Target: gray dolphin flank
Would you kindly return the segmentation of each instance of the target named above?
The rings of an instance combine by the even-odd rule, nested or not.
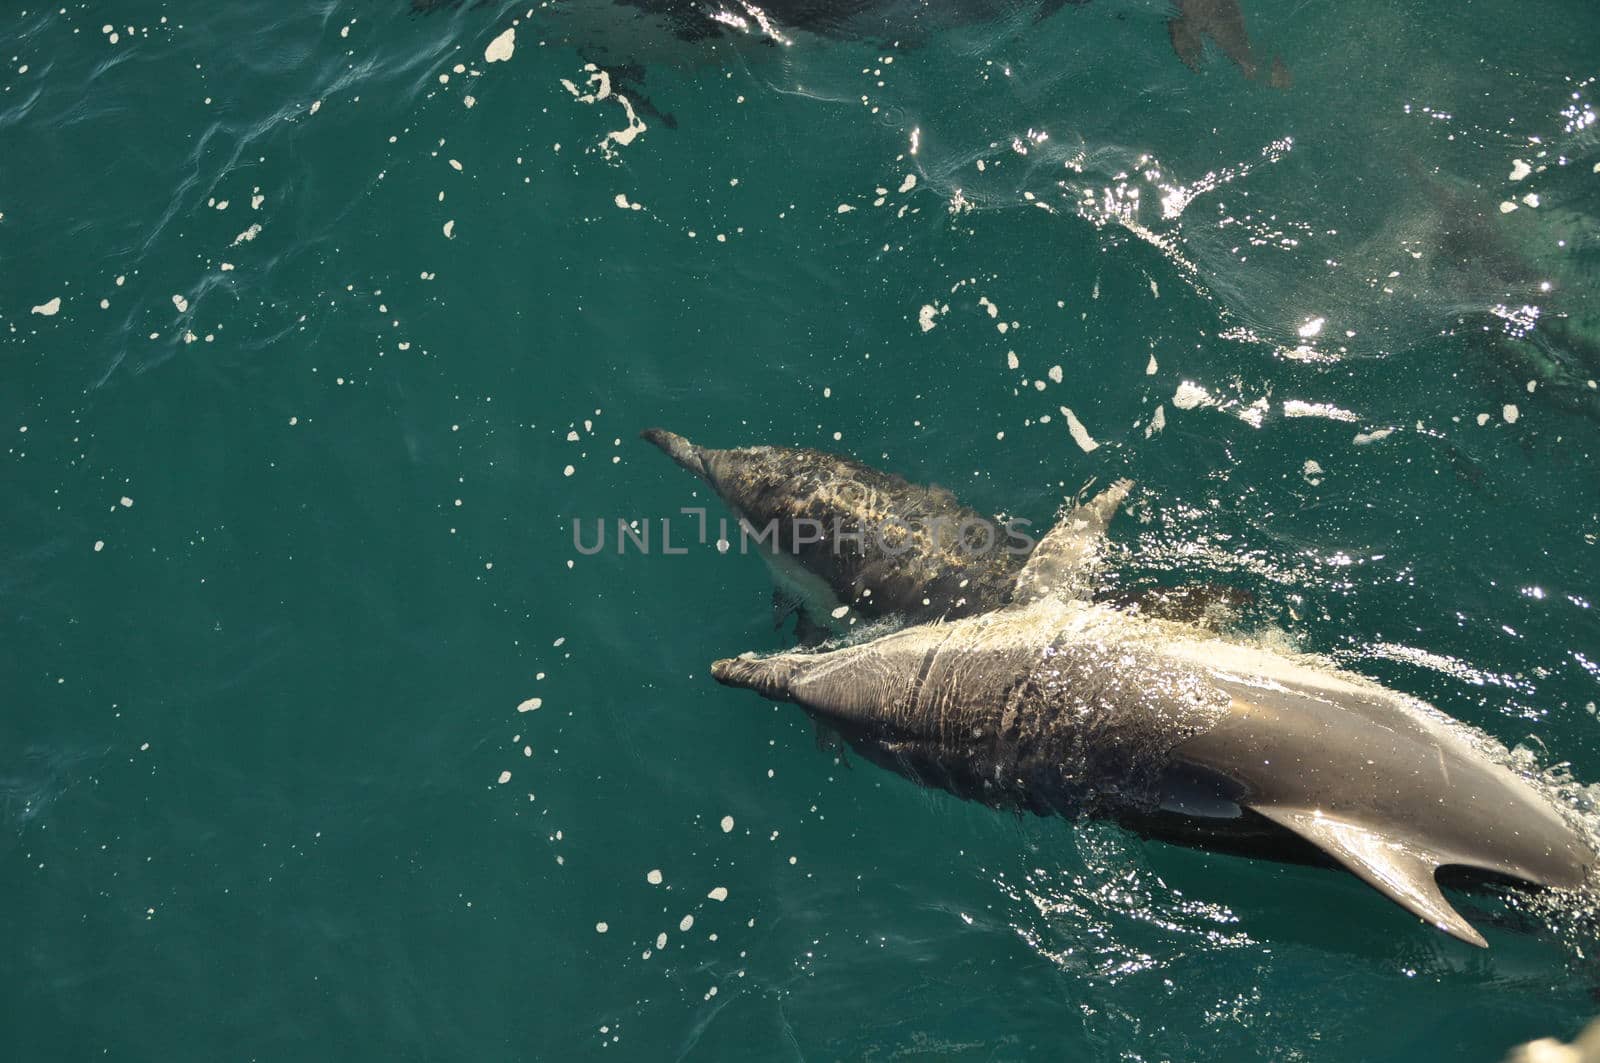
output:
[[[1033,544],[1032,539],[960,503],[947,489],[917,484],[848,458],[812,449],[766,446],[721,450],[697,446],[679,435],[655,427],[640,433],[683,468],[703,480],[751,530],[752,543],[771,525],[776,534],[759,542],[783,598],[779,612],[796,607],[816,630],[839,625],[840,606],[866,619],[898,614],[913,621],[971,615],[1004,604]]]
[[[797,630],[802,642],[815,643],[862,620],[896,617],[911,622],[959,618],[1004,607],[1016,593],[1035,593],[1016,581],[1032,553],[1049,558],[1049,573],[1075,596],[1090,598],[1104,590],[1097,582],[1106,529],[1133,484],[1121,479],[1070,510],[1038,545],[1021,524],[983,516],[943,488],[916,484],[853,459],[813,449],[765,446],[721,450],[698,446],[676,433],[653,427],[640,435],[705,483],[753,530],[752,541],[774,520],[779,535],[760,543],[777,587],[774,598],[778,624],[793,610],[801,613]],[[1212,623],[1238,606],[1238,593],[1231,588],[1194,583],[1176,588],[1146,588],[1117,595],[1122,606],[1169,619],[1195,615]],[[806,526],[825,533],[815,542],[801,543],[789,533]],[[1041,573],[1047,566],[1040,560],[1032,570]]]
[[[835,729],[867,758],[919,781],[997,807],[1074,815],[1111,803],[1152,811],[1159,803],[1160,769],[1177,743],[1212,728],[1227,712],[1227,697],[1203,683],[1193,667],[1170,667],[1149,649],[1106,637],[1130,619],[1108,607],[1067,607],[1048,601],[949,623],[923,625],[832,652],[715,661],[712,676],[726,685],[750,687],[772,699],[794,701]]]
[[[1015,582],[1032,550],[1048,558],[1054,592],[1087,599],[1104,596],[1119,607],[1162,619],[1186,620],[1212,627],[1227,623],[1253,602],[1253,596],[1236,588],[1204,583],[1115,590],[1097,582],[1107,526],[1131,490],[1132,481],[1120,480],[1072,508],[1046,539],[1036,545],[1020,525],[985,517],[942,488],[915,484],[852,459],[811,449],[764,446],[720,450],[698,446],[678,434],[653,427],[640,435],[708,485],[738,515],[760,531],[772,519],[785,531],[808,519],[828,529],[892,528],[897,521],[910,527],[911,535],[828,539],[797,548],[793,542],[764,542],[764,555],[775,581],[775,622],[780,626],[790,612],[798,611],[797,633],[802,643],[815,644],[861,620],[895,617],[912,622],[957,618],[998,609],[1039,589]],[[992,528],[992,544],[961,529]],[[1039,561],[1032,571],[1044,572],[1045,562]]]
[[[1427,705],[1313,657],[1296,657],[1216,637],[1191,625],[1154,620],[1051,593],[1049,536],[1017,582],[1035,588],[1010,607],[953,622],[926,624],[832,652],[718,660],[711,671],[718,681],[798,704],[839,731],[864,757],[913,779],[996,807],[1113,817],[1195,844],[1286,834],[1298,836],[1416,915],[1466,942],[1485,947],[1485,939],[1447,903],[1434,878],[1439,866],[1463,866],[1545,887],[1574,888],[1586,883],[1597,858],[1591,844],[1542,791],[1506,766],[1503,747]]]

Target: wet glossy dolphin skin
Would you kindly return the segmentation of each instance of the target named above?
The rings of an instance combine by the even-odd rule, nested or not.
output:
[[[1035,528],[979,514],[941,487],[916,484],[850,458],[807,448],[760,446],[723,450],[701,447],[672,432],[653,427],[640,435],[710,486],[730,509],[758,532],[774,519],[783,533],[810,519],[830,533],[825,540],[798,546],[787,536],[762,554],[773,574],[775,625],[798,612],[797,633],[802,644],[814,645],[858,621],[893,617],[910,622],[957,618],[996,609],[1010,602],[1013,585],[1033,547]],[[1147,615],[1213,625],[1232,621],[1253,600],[1247,591],[1210,583],[1120,588],[1099,585],[1093,580],[1106,526],[1131,485],[1115,486],[1070,509],[1070,520],[1088,532],[1073,541],[1084,554],[1076,559],[1074,593]],[[832,528],[885,527],[883,538],[834,540]],[[903,540],[894,535],[895,521],[912,530]],[[986,525],[994,530],[992,540],[975,530]]]
[[[711,668],[716,681],[795,703],[836,730],[866,758],[926,785],[1001,808],[1119,818],[1169,839],[1227,849],[1240,840],[1281,838],[1310,844],[1416,915],[1463,941],[1484,947],[1486,939],[1447,903],[1434,878],[1440,866],[1464,867],[1538,886],[1574,889],[1588,881],[1597,858],[1591,844],[1536,784],[1507,768],[1504,747],[1427,705],[1323,661],[1233,642],[1196,628],[1071,599],[1051,589],[1071,585],[1073,550],[1051,550],[1054,530],[1027,564],[1011,607],[953,622],[926,624],[834,651],[718,660]]]
[[[763,446],[721,450],[696,446],[681,436],[658,428],[640,433],[683,468],[703,480],[751,530],[750,542],[772,524],[776,539],[759,544],[780,589],[774,604],[779,623],[793,609],[815,630],[844,626],[834,614],[843,605],[865,620],[896,614],[912,620],[959,617],[995,608],[1005,601],[1035,541],[1021,530],[1013,537],[997,518],[984,517],[941,487],[917,484],[846,457],[806,448]]]

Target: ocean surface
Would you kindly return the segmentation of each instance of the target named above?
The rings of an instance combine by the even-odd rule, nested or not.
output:
[[[1600,1005],[1594,912],[1493,890],[1449,895],[1492,945],[1481,951],[1433,931],[1348,874],[1149,842],[1108,823],[1020,817],[919,788],[819,739],[801,712],[710,681],[711,659],[784,647],[761,559],[696,541],[680,507],[720,506],[636,434],[657,424],[714,447],[777,443],[835,450],[1042,526],[1091,479],[1135,478],[1107,575],[1120,586],[1209,582],[1249,592],[1240,634],[1327,655],[1488,732],[1590,809],[1599,783],[1600,361],[1600,25],[1590,0],[1240,0],[1251,55],[1236,63],[1213,41],[1183,62],[1168,0],[886,3],[843,19],[730,4],[663,21],[625,5],[323,1],[306,5],[115,3],[10,8],[0,18],[0,1056],[9,1060],[1497,1060],[1518,1041],[1574,1034]],[[572,522],[672,519],[675,551],[580,553]]]

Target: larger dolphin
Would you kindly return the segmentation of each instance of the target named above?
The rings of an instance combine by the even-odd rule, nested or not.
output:
[[[1429,706],[1315,657],[1289,655],[1219,638],[1191,627],[1137,616],[1073,598],[1096,531],[1064,523],[1045,537],[1017,578],[1013,606],[958,621],[922,625],[832,652],[718,660],[711,668],[717,681],[796,703],[835,729],[867,758],[922,783],[995,806],[1049,813],[1091,813],[1121,818],[1170,838],[1212,845],[1279,834],[1301,838],[1419,917],[1466,942],[1485,947],[1487,941],[1443,898],[1434,876],[1441,866],[1462,866],[1542,886],[1574,889],[1586,881],[1597,858],[1590,842],[1537,785],[1508,768],[1504,747]]]

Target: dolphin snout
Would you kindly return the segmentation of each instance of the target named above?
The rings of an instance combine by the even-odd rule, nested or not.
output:
[[[655,445],[686,470],[699,477],[709,480],[709,472],[699,448],[683,437],[661,428],[649,428],[640,433],[641,438]]]
[[[789,700],[791,683],[797,671],[795,663],[782,657],[764,658],[740,657],[714,661],[711,667],[712,677],[720,684],[754,690],[767,698],[778,700]]]

